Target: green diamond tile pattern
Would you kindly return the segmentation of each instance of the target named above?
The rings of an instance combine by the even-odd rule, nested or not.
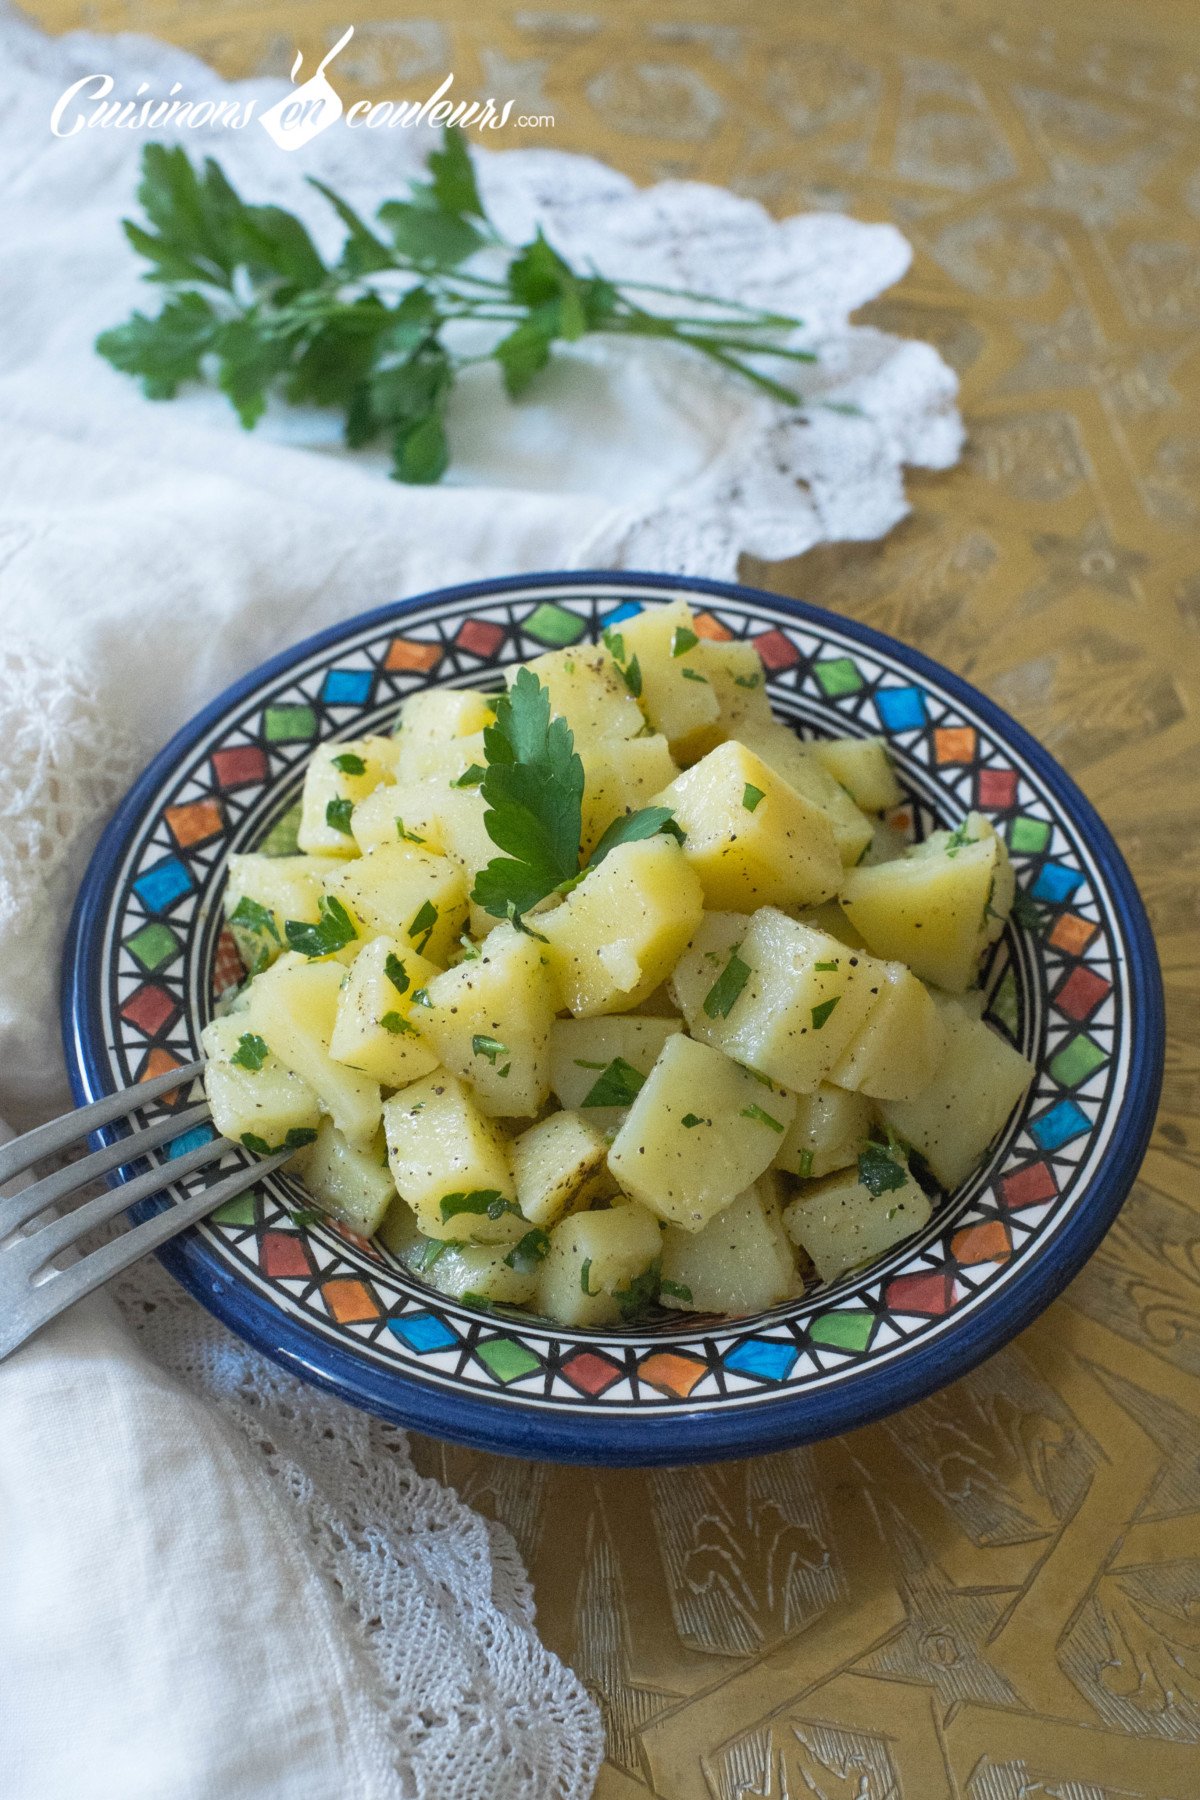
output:
[[[847,657],[816,663],[814,672],[826,697],[833,698],[859,692],[864,686],[863,678],[855,662]]]
[[[1081,1034],[1075,1038],[1050,1061],[1049,1070],[1054,1080],[1065,1086],[1074,1086],[1086,1079],[1107,1060],[1107,1053],[1089,1035]]]
[[[1013,851],[1020,854],[1039,854],[1047,848],[1050,839],[1051,829],[1049,822],[1022,816],[1013,820],[1010,833],[1010,846]]]
[[[163,967],[181,953],[181,945],[174,932],[162,922],[147,925],[124,941],[126,947],[147,971],[155,971]]]
[[[522,627],[525,634],[551,647],[560,648],[574,644],[582,637],[586,629],[586,621],[578,615],[552,603],[544,603],[535,608]]]
[[[476,1354],[502,1383],[508,1383],[531,1373],[540,1367],[540,1358],[524,1345],[511,1337],[491,1339],[476,1346]]]

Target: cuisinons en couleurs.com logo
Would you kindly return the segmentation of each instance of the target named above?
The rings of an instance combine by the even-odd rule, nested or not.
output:
[[[422,124],[496,129],[507,125],[515,102],[492,99],[454,102],[447,97],[455,79],[451,72],[426,100],[357,101],[347,109],[325,71],[355,34],[351,25],[324,57],[312,76],[256,118],[282,151],[296,151],[343,118],[347,127],[372,130],[406,128]],[[84,130],[242,129],[254,120],[257,101],[188,99],[177,81],[165,97],[148,94],[149,83],[143,82],[132,99],[113,98],[114,78],[99,71],[75,82],[60,95],[51,113],[50,126],[56,137],[71,137]],[[526,125],[554,124],[552,117],[522,118],[516,122]],[[290,76],[295,85],[304,63],[298,52]]]

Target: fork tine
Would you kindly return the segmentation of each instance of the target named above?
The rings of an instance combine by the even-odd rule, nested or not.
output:
[[[0,1318],[0,1360],[9,1354],[43,1325],[152,1250],[195,1223],[284,1162],[291,1153],[283,1152],[240,1169],[223,1181],[206,1188],[171,1207],[61,1271],[51,1272],[41,1283],[22,1292],[7,1317]]]
[[[199,1060],[124,1090],[107,1096],[23,1134],[0,1149],[0,1187],[6,1185],[11,1178],[38,1161],[65,1148],[80,1138],[119,1117],[130,1114],[148,1102],[177,1087],[186,1085],[203,1071],[205,1063]]]
[[[14,1259],[14,1266],[31,1276],[58,1253],[116,1215],[201,1167],[217,1161],[235,1146],[224,1138],[216,1137],[173,1161],[154,1165],[147,1173],[126,1184],[119,1184],[30,1234],[0,1241],[0,1253]]]
[[[142,1130],[131,1133],[116,1142],[72,1163],[0,1202],[0,1240],[41,1211],[76,1191],[91,1180],[132,1161],[208,1118],[210,1109],[206,1100],[180,1113],[171,1115]]]

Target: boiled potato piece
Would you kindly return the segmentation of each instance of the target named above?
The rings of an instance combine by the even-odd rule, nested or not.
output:
[[[335,897],[367,927],[368,935],[387,934],[403,940],[434,964],[444,966],[467,920],[467,883],[460,867],[447,856],[432,855],[408,842],[383,845],[356,860],[326,881],[326,892]]]
[[[516,1248],[505,1244],[495,1245],[449,1245],[422,1271],[423,1279],[438,1291],[454,1299],[476,1298],[502,1304],[520,1305],[534,1299],[538,1284],[538,1265],[515,1267]],[[523,1265],[533,1259],[521,1259]]]
[[[854,1163],[874,1121],[874,1109],[867,1097],[823,1082],[814,1093],[798,1096],[793,1122],[775,1160],[774,1167],[805,1179],[818,1177]]]
[[[635,686],[640,684],[641,707],[654,729],[667,737],[676,760],[685,762],[701,751],[705,737],[719,721],[720,707],[716,692],[692,651],[699,647],[692,611],[682,599],[648,608],[605,633],[605,640],[617,663],[629,671]],[[689,747],[694,737],[697,748]]]
[[[866,812],[880,812],[899,803],[904,796],[892,767],[884,740],[878,737],[858,738],[846,737],[828,740],[816,740],[813,745],[814,754],[823,767],[848,791],[857,806]]]
[[[946,1048],[939,1067],[931,1082],[914,1101],[884,1100],[878,1109],[885,1122],[924,1156],[940,1184],[951,1190],[966,1179],[1027,1091],[1037,1071],[1028,1060],[960,1003],[939,997],[937,1008],[946,1036]]]
[[[709,1220],[698,1233],[671,1226],[663,1233],[660,1303],[667,1308],[745,1316],[767,1310],[794,1295],[798,1288],[794,1255],[782,1226],[778,1201],[765,1199],[755,1184]]]
[[[837,894],[843,869],[829,821],[743,745],[731,742],[720,745],[655,796],[655,804],[670,807],[685,836],[683,853],[702,883],[706,906],[713,910],[749,910],[765,904],[816,904]]]
[[[354,806],[369,796],[381,783],[392,780],[398,747],[394,739],[371,737],[363,739],[319,745],[313,752],[306,772],[297,842],[303,852],[353,858],[359,851],[351,829]]]
[[[550,1036],[558,1001],[544,945],[507,923],[497,926],[484,941],[478,955],[437,976],[426,986],[426,1000],[417,1008],[421,1035],[438,1053],[445,1068],[471,1084],[477,1106],[491,1117],[527,1118],[535,1114],[548,1096],[550,1085]]]
[[[429,1239],[421,1231],[412,1207],[396,1194],[375,1233],[378,1240],[407,1267],[419,1274],[426,1256],[441,1254],[444,1240]]]
[[[845,913],[838,901],[830,900],[817,907],[801,909],[790,909],[799,922],[826,933],[850,949],[865,949],[864,941]]]
[[[286,921],[316,923],[319,917],[319,901],[326,876],[344,867],[340,858],[307,856],[273,857],[261,854],[234,854],[229,857],[224,903],[227,921],[245,965],[257,975],[287,948]]]
[[[303,1179],[306,1188],[324,1209],[365,1238],[373,1235],[398,1195],[388,1167],[382,1128],[365,1151],[355,1149],[327,1117],[321,1122],[316,1141],[305,1164]]]
[[[636,1301],[635,1283],[659,1259],[662,1232],[654,1216],[635,1203],[605,1211],[572,1214],[556,1225],[550,1234],[550,1248],[538,1275],[537,1310],[572,1328],[616,1324],[622,1317],[622,1298],[628,1307]]]
[[[938,832],[897,860],[853,870],[846,877],[841,904],[876,956],[904,961],[917,976],[951,992],[963,992],[974,981],[980,952],[1002,926],[1012,901],[1012,877],[1006,849],[987,820],[972,812],[956,833]],[[1000,918],[993,932],[993,912]]]
[[[438,1067],[438,1054],[420,1035],[421,1008],[414,1019],[413,995],[439,974],[438,967],[395,938],[382,935],[364,945],[340,991],[329,1052],[335,1060],[346,1063],[390,1087],[401,1087]]]
[[[880,1099],[914,1100],[933,1078],[944,1054],[946,1033],[934,1003],[925,987],[903,964],[862,957],[862,968],[876,1000],[868,1015],[831,1070],[829,1079],[837,1085]]]
[[[208,1062],[203,1079],[216,1131],[233,1142],[242,1142],[247,1135],[274,1149],[286,1145],[290,1132],[306,1139],[317,1130],[321,1118],[318,1097],[310,1085],[284,1066],[260,1037],[248,1032],[245,1015],[231,1015],[210,1021],[200,1037]]]
[[[552,1226],[579,1195],[586,1181],[603,1166],[608,1148],[601,1134],[576,1111],[563,1110],[530,1127],[512,1142],[512,1165],[518,1203],[524,1217],[543,1230]]]
[[[551,969],[567,1008],[579,1018],[621,1011],[647,997],[665,979],[700,920],[703,902],[700,883],[673,837],[663,835],[617,846],[555,910],[538,915],[537,927],[547,940]]]
[[[585,772],[585,787],[582,806],[582,851],[589,855],[607,827],[618,818],[650,806],[653,797],[679,773],[664,736],[657,734],[625,740],[599,739],[586,742],[579,749]]]
[[[565,717],[581,754],[595,740],[632,739],[644,728],[645,718],[609,650],[605,646],[591,645],[549,652],[525,664],[550,693],[552,715]],[[511,665],[505,672],[509,687],[515,683],[521,665]]]
[[[614,1062],[627,1064],[640,1077],[648,1076],[668,1038],[682,1031],[682,1021],[613,1015],[599,1018],[556,1020],[551,1032],[551,1088],[563,1107],[578,1110],[595,1130],[606,1133],[624,1121],[628,1105],[587,1104],[594,1090]]]
[[[705,1036],[736,1061],[767,1075],[796,1093],[812,1093],[825,1080],[875,1003],[864,957],[824,933],[810,929],[771,907],[755,912],[739,952],[720,977],[724,996]]]
[[[317,1094],[323,1109],[356,1149],[368,1150],[380,1121],[381,1101],[379,1082],[333,1059],[329,1051],[336,1023],[337,1003],[345,971],[337,961],[310,961],[288,954],[256,980],[250,992],[250,1004],[242,1017],[249,1021],[247,1029],[263,1037],[280,1062],[307,1083]]]
[[[876,1147],[874,1167],[894,1172],[895,1184],[876,1193],[861,1179],[862,1164],[809,1183],[783,1213],[783,1223],[788,1234],[810,1257],[822,1281],[831,1282],[862,1264],[873,1261],[927,1223],[931,1213],[929,1201],[904,1164],[902,1153]]]
[[[446,853],[438,819],[438,804],[448,784],[426,782],[382,785],[356,805],[351,821],[356,844],[363,855],[383,845],[408,844],[434,855]]]
[[[702,754],[719,742],[730,739],[746,742],[745,732],[774,723],[766,687],[765,671],[755,646],[746,640],[717,641],[702,639],[687,657],[708,679],[718,700],[719,716],[713,742],[703,746]]]
[[[716,1050],[682,1035],[670,1036],[609,1151],[608,1167],[624,1191],[664,1219],[695,1232],[757,1179],[772,1161],[790,1125],[795,1107],[795,1097],[760,1081]]]
[[[705,1013],[705,1004],[735,951],[740,949],[749,929],[750,915],[738,912],[706,912],[697,931],[677,963],[669,983],[669,992],[683,1014],[691,1036],[714,1044],[722,1023],[720,1012]]]
[[[515,1241],[529,1228],[517,1210],[509,1147],[503,1132],[477,1107],[467,1086],[450,1073],[440,1069],[388,1099],[383,1111],[390,1169],[400,1195],[413,1209],[422,1232],[428,1237],[489,1243]]]
[[[782,723],[752,720],[743,726],[739,739],[804,799],[824,812],[829,821],[843,867],[857,864],[871,840],[872,826],[850,796],[816,758],[813,749]]]
[[[471,690],[431,689],[409,695],[402,707],[397,731],[396,780],[403,784],[437,780],[448,782],[460,777],[472,764],[484,762],[482,730],[494,720],[494,706],[489,697]]]

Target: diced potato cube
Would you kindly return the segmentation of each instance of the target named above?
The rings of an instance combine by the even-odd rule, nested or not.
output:
[[[338,995],[346,972],[337,961],[308,961],[287,956],[258,978],[250,991],[250,1005],[242,1016],[249,1021],[247,1029],[262,1036],[278,1059],[317,1092],[322,1108],[356,1148],[366,1150],[372,1142],[380,1121],[381,1101],[379,1083],[331,1058],[330,1047],[336,1020]]]
[[[564,716],[576,739],[576,749],[581,752],[596,739],[631,739],[645,727],[642,712],[607,648],[601,645],[587,645],[550,652],[535,658],[526,665],[550,693],[552,716]],[[511,665],[505,672],[510,687],[514,684],[521,665]]]
[[[761,1312],[792,1297],[798,1289],[794,1254],[782,1226],[778,1202],[765,1200],[756,1184],[711,1218],[698,1233],[671,1226],[663,1233],[661,1303],[667,1308],[743,1316]]]
[[[653,797],[679,773],[664,736],[656,735],[625,740],[597,739],[586,742],[579,749],[586,776],[582,810],[582,850],[589,855],[607,827],[618,818],[650,806]]]
[[[936,1008],[923,984],[902,964],[863,957],[862,966],[871,988],[877,995],[874,1006],[831,1070],[830,1079],[838,1085],[881,1099],[914,1100],[933,1078],[944,1054],[946,1035]]]
[[[875,1193],[861,1180],[858,1167],[827,1176],[807,1186],[785,1211],[782,1219],[788,1234],[811,1258],[821,1279],[830,1283],[849,1271],[874,1260],[926,1224],[932,1212],[928,1200],[895,1151],[890,1163],[903,1178],[897,1186]]]
[[[482,731],[494,718],[494,699],[472,690],[435,688],[411,694],[403,704],[397,729],[396,779],[400,784],[417,783],[437,778],[449,781],[459,777],[472,763],[484,763]]]
[[[697,931],[678,961],[669,983],[669,991],[686,1019],[690,1033],[701,1041],[713,1043],[723,1027],[720,1011],[705,1013],[705,1003],[729,963],[731,954],[740,948],[749,930],[750,915],[738,912],[706,912]]]
[[[830,900],[817,907],[793,910],[793,915],[801,923],[828,934],[850,949],[866,949],[861,935],[852,924],[837,900]]]
[[[351,822],[356,843],[364,855],[381,846],[405,842],[434,855],[445,853],[438,814],[438,804],[446,787],[446,783],[403,783],[384,785],[356,805]]]
[[[471,1084],[477,1106],[491,1117],[527,1118],[535,1114],[548,1096],[550,1084],[549,1040],[558,1002],[544,945],[507,923],[497,926],[483,942],[479,955],[443,972],[427,985],[427,1001],[418,1008],[420,1029],[424,1039],[438,1051],[444,1067]]]
[[[435,805],[436,824],[445,854],[462,867],[469,893],[480,870],[502,853],[489,836],[484,821],[488,810],[478,787],[469,789],[447,788],[438,795]],[[497,920],[472,901],[470,907],[470,931],[475,938],[484,938],[493,928]]]
[[[284,1066],[253,1033],[246,1048],[241,1045],[249,1025],[243,1013],[212,1020],[202,1031],[201,1043],[208,1061],[203,1081],[217,1131],[232,1142],[242,1142],[247,1135],[274,1149],[286,1145],[289,1133],[315,1133],[320,1121],[319,1099],[311,1086]]]
[[[538,1265],[515,1267],[508,1259],[516,1259],[515,1246],[500,1244],[495,1246],[463,1244],[447,1246],[423,1272],[423,1278],[438,1291],[454,1299],[476,1298],[507,1305],[521,1305],[533,1298],[538,1287]]]
[[[387,1164],[383,1132],[380,1128],[367,1150],[356,1150],[327,1117],[321,1123],[317,1138],[304,1168],[303,1184],[320,1206],[365,1238],[373,1235],[398,1195]]]
[[[547,940],[552,972],[567,1007],[577,1017],[622,1011],[644,999],[665,979],[701,919],[702,889],[675,839],[663,834],[618,846],[568,895],[562,906],[538,916],[538,928]]]
[[[951,992],[963,992],[975,979],[979,955],[992,936],[989,908],[1001,914],[1012,895],[1003,872],[1008,869],[1007,850],[987,820],[973,812],[955,834],[940,831],[896,861],[852,870],[846,878],[841,904],[875,955],[905,962],[916,975]]]
[[[319,918],[319,901],[324,878],[344,866],[340,858],[304,856],[273,857],[261,854],[234,854],[229,857],[227,882],[224,899],[226,918],[247,969],[259,973],[287,948],[286,923],[289,919],[314,924]]]
[[[367,927],[367,935],[389,934],[407,943],[430,961],[443,968],[467,920],[466,880],[460,867],[448,857],[433,855],[406,842],[382,846],[357,859],[327,881],[326,892],[334,896]]]
[[[395,938],[380,935],[365,945],[356,959],[337,999],[336,1020],[330,1044],[330,1055],[391,1087],[401,1087],[431,1072],[440,1062],[437,1053],[420,1034],[421,1008],[413,1009],[413,993],[423,988],[439,973],[437,966]]]
[[[967,1178],[1027,1091],[1037,1071],[1026,1058],[957,1001],[939,998],[938,1010],[946,1035],[946,1049],[935,1076],[914,1101],[882,1101],[879,1110],[885,1121],[924,1156],[940,1184],[952,1190]]]
[[[683,1021],[613,1015],[592,1019],[556,1020],[551,1033],[551,1088],[563,1107],[581,1111],[588,1123],[603,1134],[622,1124],[629,1106],[586,1104],[600,1079],[615,1061],[626,1064],[643,1078],[650,1073],[667,1039],[681,1031]]]
[[[632,673],[636,658],[642,709],[656,731],[666,736],[677,761],[689,759],[688,740],[695,734],[709,733],[721,717],[717,693],[690,650],[699,646],[692,611],[682,599],[663,605],[653,604],[604,635],[617,663]]]
[[[536,1310],[572,1328],[615,1324],[622,1318],[622,1298],[628,1309],[637,1303],[633,1285],[660,1256],[661,1232],[657,1220],[640,1206],[632,1203],[606,1211],[573,1214],[561,1221],[550,1234],[550,1249],[539,1274]]]
[[[680,1034],[669,1038],[609,1151],[608,1167],[624,1190],[663,1218],[693,1232],[750,1186],[772,1161],[790,1125],[795,1107],[795,1097],[760,1081],[715,1050]]]
[[[604,1164],[607,1147],[602,1135],[576,1111],[564,1110],[551,1115],[516,1138],[512,1146],[512,1162],[518,1202],[524,1217],[545,1230],[552,1226],[577,1198],[585,1182]]]
[[[814,741],[813,750],[818,760],[849,793],[859,808],[866,812],[880,812],[899,803],[903,794],[892,767],[884,740],[878,737],[864,738],[846,737]]]
[[[301,851],[352,858],[359,853],[351,823],[355,805],[369,796],[383,782],[392,781],[398,746],[393,738],[371,737],[360,740],[320,744],[313,752],[305,776],[298,841]]]
[[[688,658],[707,676],[717,698],[720,711],[717,729],[719,736],[705,750],[715,746],[715,742],[730,739],[745,742],[745,731],[774,723],[766,685],[766,676],[759,654],[751,642],[744,640],[718,641],[703,639]]]
[[[843,867],[856,865],[871,840],[872,825],[850,796],[816,758],[813,746],[802,741],[784,723],[748,721],[739,738],[803,798],[824,812],[829,821]]]
[[[398,1192],[413,1208],[422,1231],[429,1237],[490,1243],[515,1241],[529,1228],[518,1212],[508,1144],[500,1129],[476,1105],[468,1088],[451,1073],[440,1069],[388,1099],[383,1109],[390,1167]]]
[[[428,1253],[441,1254],[444,1240],[429,1239],[421,1231],[413,1208],[397,1194],[393,1199],[375,1234],[378,1240],[406,1266],[420,1274],[422,1263]]]
[[[805,1179],[821,1176],[854,1163],[865,1139],[869,1135],[874,1117],[873,1104],[864,1096],[823,1082],[814,1093],[799,1096],[792,1125],[775,1160],[774,1167]]]
[[[812,1093],[829,1074],[875,1002],[860,952],[851,951],[828,935],[805,927],[774,908],[761,908],[754,916],[727,980],[730,986],[706,1036],[730,1057],[778,1081],[796,1093]],[[733,976],[743,983],[738,991]]]
[[[901,830],[886,819],[882,818],[875,822],[870,843],[860,859],[860,866],[871,867],[896,860],[905,855],[911,846],[910,839]]]
[[[730,742],[717,747],[655,797],[655,804],[671,807],[685,836],[683,853],[702,882],[706,906],[713,910],[750,910],[766,904],[814,904],[836,895],[842,879],[842,866],[829,820],[741,744]]]

